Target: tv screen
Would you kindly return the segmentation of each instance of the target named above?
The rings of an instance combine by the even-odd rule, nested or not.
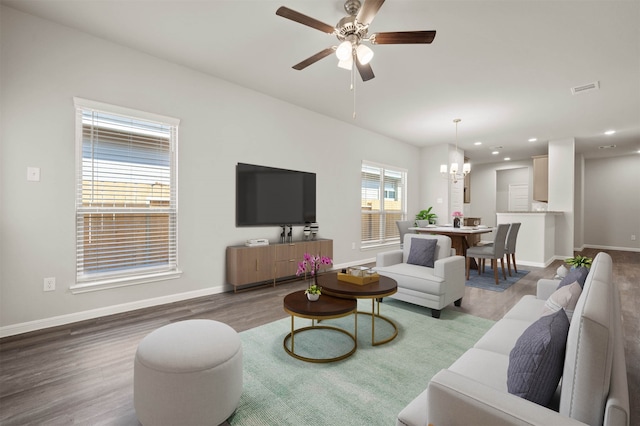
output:
[[[299,225],[316,221],[316,174],[312,173],[261,166],[239,163],[236,167],[236,226]]]

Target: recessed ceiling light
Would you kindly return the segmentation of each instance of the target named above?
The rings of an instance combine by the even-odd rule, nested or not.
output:
[[[499,154],[499,151],[494,151],[493,150],[492,155],[496,155]]]
[[[616,133],[616,131],[614,130],[607,130],[609,131],[605,131],[604,134],[607,135],[612,135]]]
[[[536,142],[537,140],[537,138],[532,138],[528,139],[528,142]]]
[[[506,157],[505,156],[504,161],[509,161],[512,159],[510,157]]]
[[[480,141],[478,141],[473,144],[477,146],[479,145],[482,145],[482,142]]]

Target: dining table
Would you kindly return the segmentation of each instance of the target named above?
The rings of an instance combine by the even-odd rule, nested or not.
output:
[[[458,228],[451,226],[444,226],[428,225],[424,227],[410,227],[408,231],[418,233],[444,235],[450,237],[452,242],[452,248],[456,249],[456,254],[466,257],[466,251],[470,246],[468,238],[469,236],[483,234],[493,232],[495,228],[484,226],[462,226]],[[470,269],[479,269],[476,261],[472,257],[470,264]]]

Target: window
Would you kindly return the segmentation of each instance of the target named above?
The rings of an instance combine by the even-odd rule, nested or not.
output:
[[[76,283],[71,289],[77,292],[178,277],[177,250],[177,136],[179,120],[124,108],[75,98],[76,118]]]
[[[363,161],[361,171],[361,243],[363,247],[399,242],[399,232],[396,224],[396,220],[403,220],[407,217],[406,210],[406,184],[407,174],[406,170]]]

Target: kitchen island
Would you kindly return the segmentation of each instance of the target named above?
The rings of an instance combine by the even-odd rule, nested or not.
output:
[[[509,212],[497,212],[497,224],[507,223],[520,222],[521,226],[518,234],[516,246],[516,260],[518,264],[540,267],[546,267],[554,260],[556,227],[556,216],[564,213],[557,211],[513,211]]]

